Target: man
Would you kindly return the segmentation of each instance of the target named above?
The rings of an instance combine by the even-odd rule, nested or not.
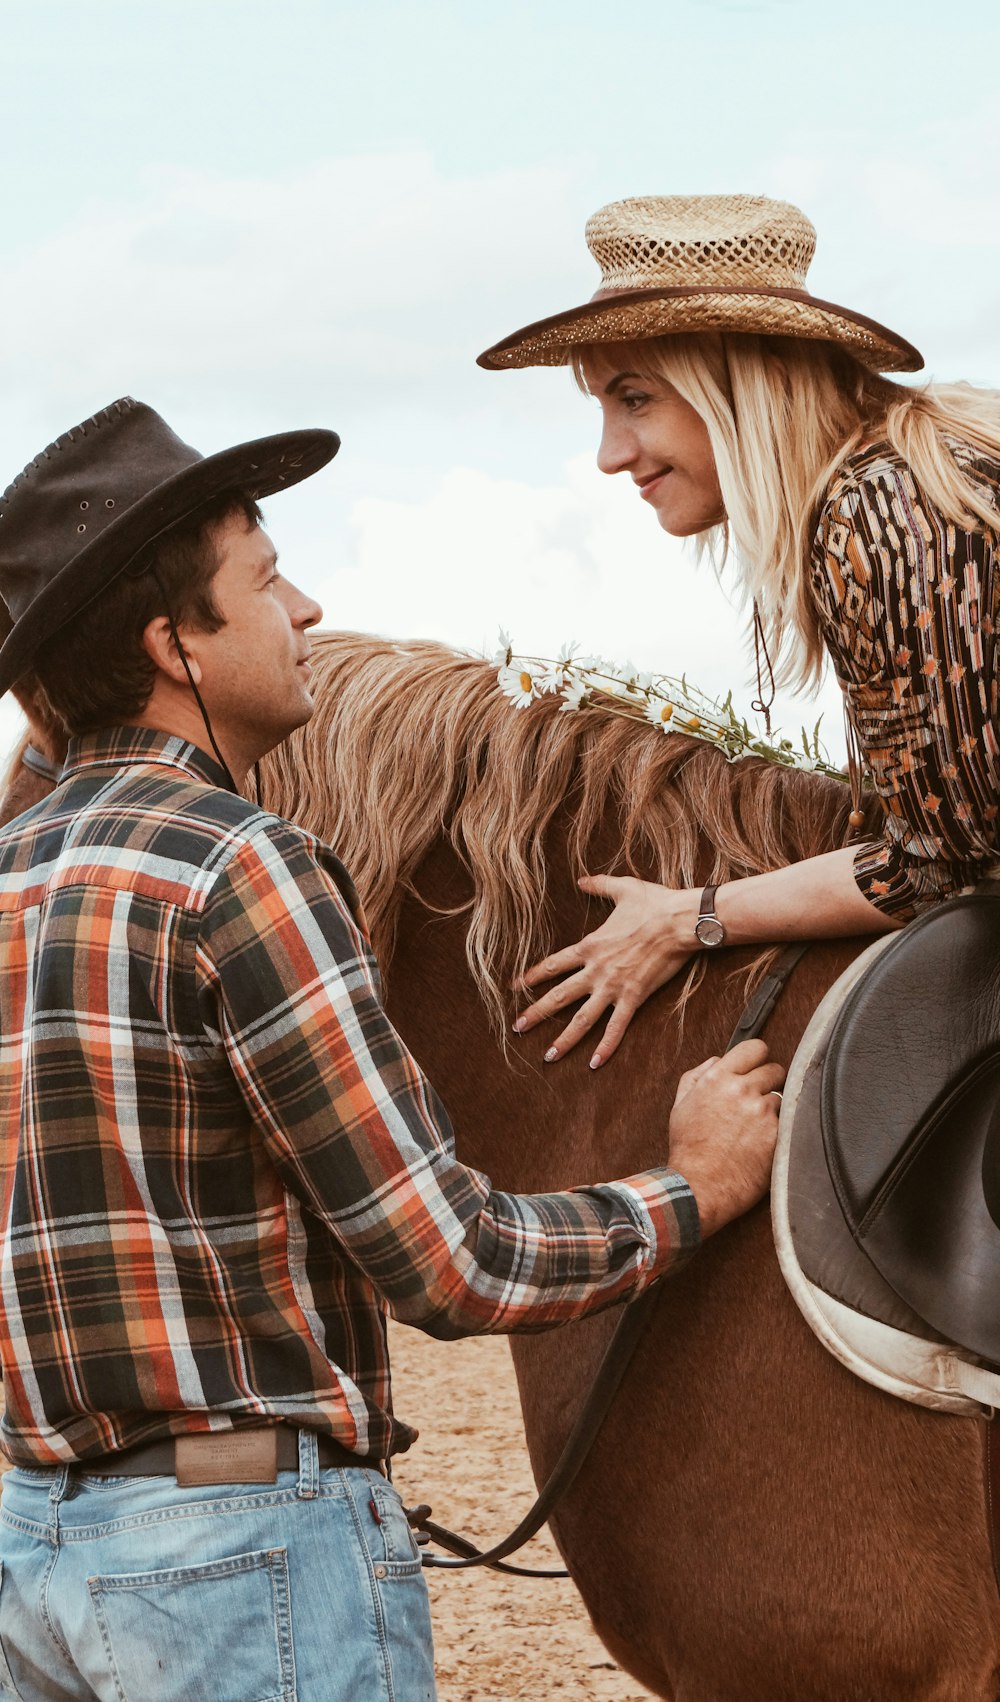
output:
[[[446,1112],[386,1019],[353,887],[332,851],[238,793],[255,761],[311,715],[308,631],[322,611],[280,573],[255,500],[318,470],[339,447],[332,432],[289,433],[202,459],[144,405],[123,398],[66,435],[26,468],[0,501],[0,588],[15,622],[0,652],[0,691],[19,682],[71,736],[62,780],[50,797],[0,832],[0,1132],[5,1190],[0,1295],[8,1473],[0,1529],[0,1687],[23,1699],[244,1702],[249,1698],[424,1702],[434,1694],[429,1616],[417,1549],[382,1464],[412,1438],[391,1407],[383,1312],[442,1336],[553,1325],[636,1295],[762,1194],[768,1177],[781,1072],[754,1042],[687,1075],[670,1120],[671,1168],[553,1196],[505,1196],[455,1160]]]

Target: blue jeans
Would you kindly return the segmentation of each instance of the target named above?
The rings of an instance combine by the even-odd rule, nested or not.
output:
[[[315,1436],[299,1432],[299,1471],[279,1471],[276,1484],[179,1488],[173,1476],[133,1478],[86,1475],[81,1469],[11,1470],[4,1481],[0,1515],[0,1697],[32,1702],[433,1702],[435,1695],[429,1606],[418,1553],[395,1489],[374,1469],[319,1469]]]

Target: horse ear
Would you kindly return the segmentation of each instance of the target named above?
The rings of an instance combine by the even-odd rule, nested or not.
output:
[[[67,746],[67,734],[61,720],[54,712],[33,674],[29,674],[11,688],[12,693],[30,723],[27,741],[34,744],[60,766],[65,758]],[[4,600],[0,596],[0,644],[4,643],[13,629],[14,621]],[[17,752],[15,768],[19,762],[22,745]]]

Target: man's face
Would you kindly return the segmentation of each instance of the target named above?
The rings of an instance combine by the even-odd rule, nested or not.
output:
[[[321,607],[290,583],[278,572],[276,551],[267,533],[238,513],[218,523],[213,540],[221,562],[212,583],[213,599],[225,622],[216,633],[196,632],[182,626],[181,634],[188,657],[197,661],[201,672],[200,691],[217,737],[252,762],[309,719],[315,706],[309,688],[310,674],[308,629],[321,619]]]

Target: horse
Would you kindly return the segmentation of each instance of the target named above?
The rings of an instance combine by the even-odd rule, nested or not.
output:
[[[639,1009],[615,1058],[594,1073],[580,1048],[554,1066],[543,1065],[544,1035],[510,1032],[517,985],[529,962],[595,925],[602,911],[575,884],[583,867],[695,887],[779,867],[844,843],[849,800],[839,781],[750,757],[736,764],[708,742],[588,708],[564,714],[553,696],[516,711],[499,693],[490,663],[440,646],[330,633],[313,637],[314,717],[260,765],[261,802],[335,845],[357,882],[384,977],[388,1014],[442,1095],[454,1123],[458,1155],[505,1189],[528,1193],[602,1181],[668,1162],[668,1115],[680,1073],[722,1048],[769,954],[742,948],[708,956]],[[1000,1611],[986,1514],[982,1425],[905,1404],[857,1380],[820,1346],[795,1308],[779,1273],[765,1204],[709,1239],[682,1268],[662,1281],[652,1319],[583,1469],[549,1524],[598,1634],[618,1664],[666,1702],[995,1702],[1000,1696]],[[547,1476],[586,1393],[617,1316],[615,1308],[558,1330],[510,1337],[535,1481]],[[772,1054],[787,1064],[819,998],[867,942],[858,938],[812,945],[766,1029]],[[48,782],[18,769],[16,756],[8,780],[40,797]],[[58,758],[58,738],[34,720],[32,736]],[[474,1532],[483,1545],[505,1532]]]

